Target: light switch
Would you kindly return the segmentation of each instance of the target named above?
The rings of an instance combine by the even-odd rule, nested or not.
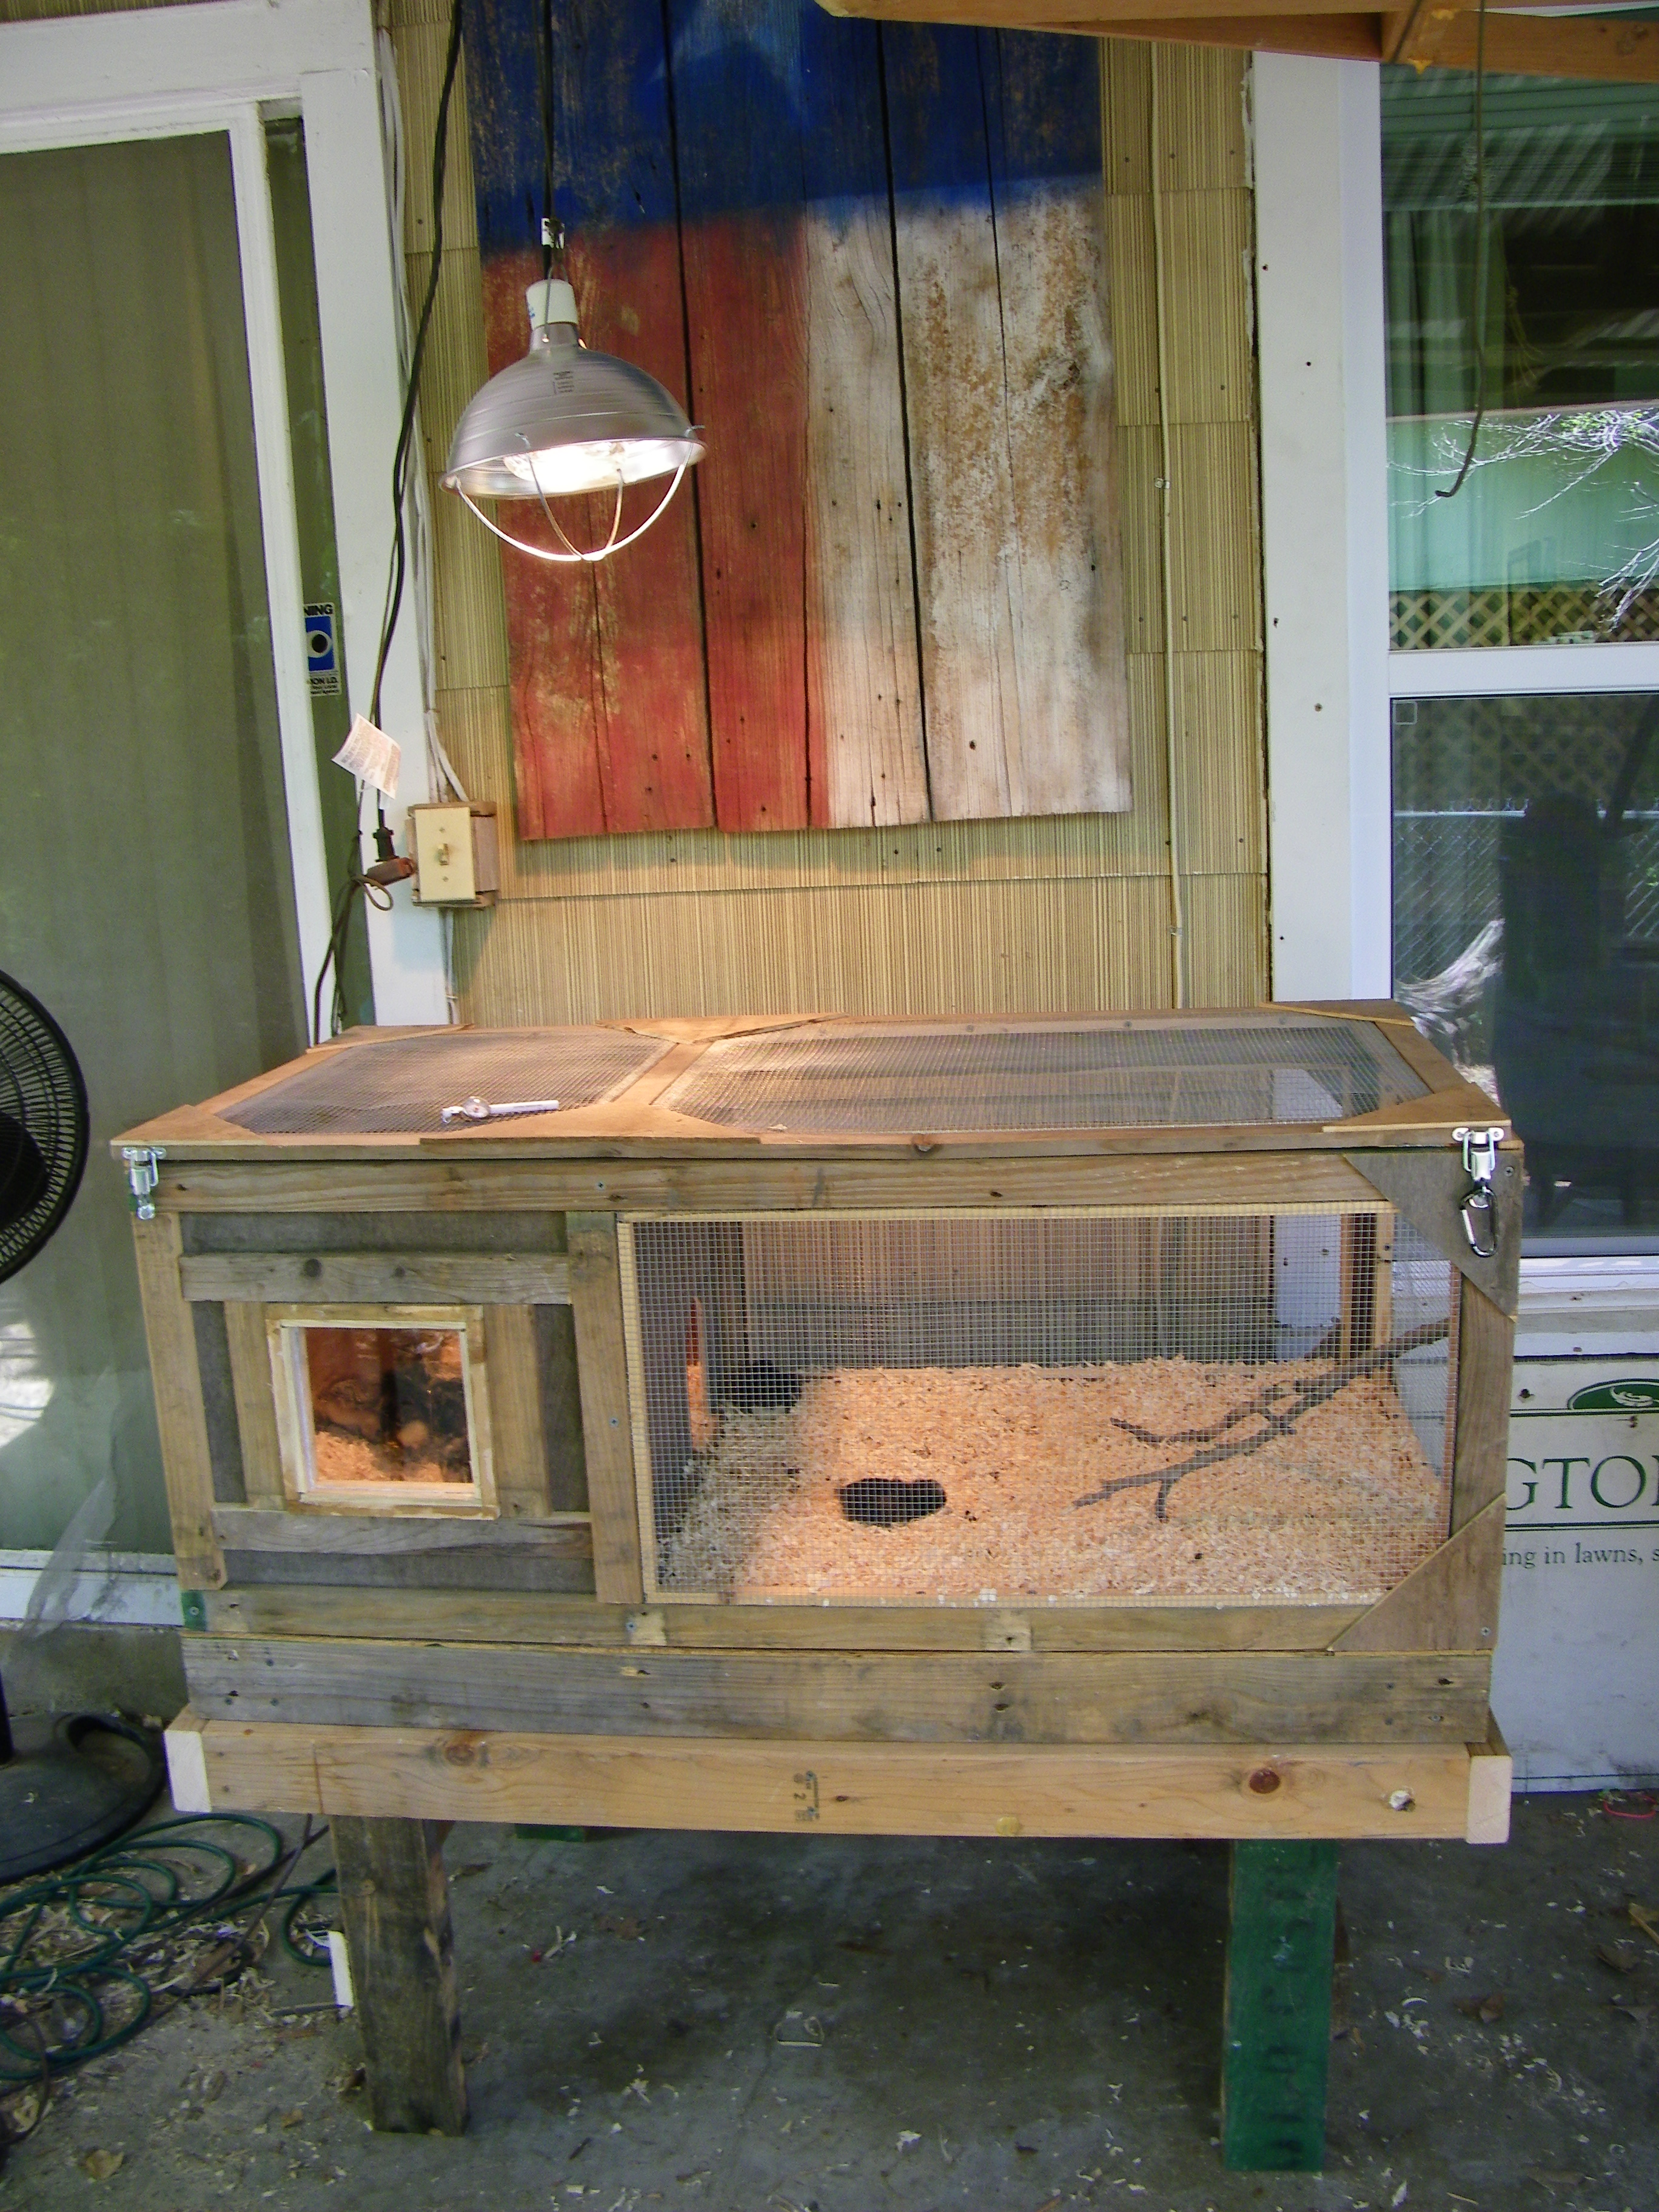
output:
[[[492,902],[499,883],[495,838],[496,828],[494,807],[461,803],[415,805],[409,810],[416,866],[416,897],[419,903],[434,905],[471,905]]]

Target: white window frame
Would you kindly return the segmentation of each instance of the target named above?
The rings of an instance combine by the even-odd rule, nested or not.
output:
[[[263,127],[270,117],[298,114],[303,124],[311,201],[348,698],[364,709],[371,692],[390,544],[390,473],[403,402],[395,310],[402,251],[390,228],[372,0],[207,0],[198,4],[0,26],[0,154],[222,131],[231,149],[283,774],[300,948],[308,1003],[328,939],[331,907],[304,640],[304,620],[274,240]],[[376,1017],[382,1024],[447,1020],[441,922],[398,892],[391,913],[368,913]],[[383,720],[404,741],[403,787],[393,824],[425,791],[422,694],[414,613],[406,606],[382,683]]]
[[[1392,993],[1391,732],[1394,699],[1659,690],[1659,642],[1580,643],[1398,652],[1390,649],[1380,65],[1258,53],[1253,70],[1267,680],[1272,986],[1275,999],[1387,997]],[[1561,1294],[1610,1265],[1659,1294],[1659,1255],[1613,1259],[1619,1239],[1599,1239],[1595,1258],[1525,1261],[1523,1273]]]

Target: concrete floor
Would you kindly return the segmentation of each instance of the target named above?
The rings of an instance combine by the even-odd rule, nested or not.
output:
[[[325,1998],[325,1978],[280,1962],[263,2001],[198,2000],[63,2083],[44,2122],[0,2174],[0,2207],[194,2212],[223,2205],[531,2212],[536,2207],[763,2212],[1143,2205],[1151,2212],[1334,2212],[1338,2208],[1652,2212],[1659,2203],[1659,1948],[1629,1923],[1629,1901],[1659,1906],[1659,1824],[1608,1820],[1587,1799],[1521,1801],[1510,1846],[1359,1845],[1344,1850],[1341,1889],[1349,1959],[1340,1969],[1324,2176],[1228,2176],[1218,2167],[1216,2100],[1227,1853],[1218,1846],[1013,1842],[986,1844],[618,1833],[562,1843],[461,1826],[447,1843],[473,2120],[464,2140],[374,2136],[365,2125],[351,2021],[273,2011]],[[1625,1940],[1636,1964],[1622,1974],[1596,1955]],[[88,2177],[94,2151],[122,2154],[108,2179]],[[1470,2017],[1480,2000],[1502,1993],[1498,2018]]]

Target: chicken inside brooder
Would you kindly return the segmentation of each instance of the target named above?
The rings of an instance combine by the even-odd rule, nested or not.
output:
[[[315,1480],[319,1486],[371,1484],[466,1485],[473,1480],[460,1331],[408,1328],[307,1328],[303,1337],[313,1422]]]

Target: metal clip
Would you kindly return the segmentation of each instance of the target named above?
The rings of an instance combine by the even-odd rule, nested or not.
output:
[[[446,1126],[462,1121],[480,1123],[497,1118],[538,1114],[559,1110],[559,1101],[555,1099],[492,1104],[474,1095],[458,1104],[444,1107],[441,1110],[441,1121]]]
[[[1472,1188],[1461,1203],[1462,1223],[1473,1255],[1482,1259],[1493,1258],[1497,1251],[1497,1219],[1493,1188],[1497,1166],[1497,1147],[1504,1132],[1502,1127],[1459,1127],[1453,1131],[1454,1139],[1462,1142],[1463,1166],[1471,1179]]]
[[[135,1216],[143,1222],[155,1219],[156,1209],[153,1195],[159,1183],[159,1162],[166,1157],[165,1147],[122,1146],[120,1154],[125,1165]]]

